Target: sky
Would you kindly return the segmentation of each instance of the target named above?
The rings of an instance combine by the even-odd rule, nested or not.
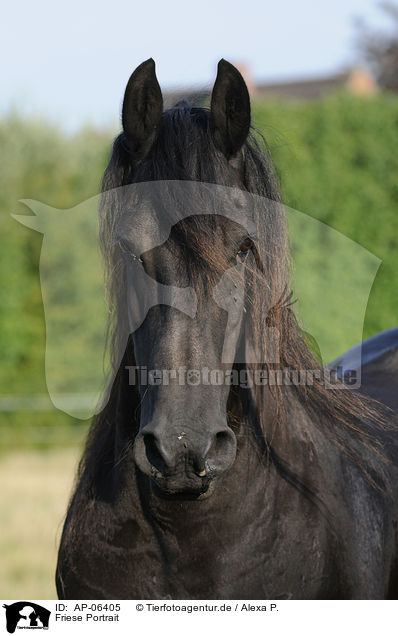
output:
[[[139,63],[150,57],[155,59],[158,79],[163,88],[204,88],[214,82],[218,60],[223,57],[231,62],[247,65],[256,81],[272,81],[331,74],[356,64],[358,60],[354,45],[354,19],[361,16],[370,24],[384,24],[375,0],[185,0],[160,1],[94,0],[69,0],[63,3],[52,0],[22,0],[3,4],[0,31],[0,53],[1,67],[0,113],[15,109],[24,114],[40,114],[58,123],[67,130],[74,130],[89,122],[101,127],[118,126],[122,96],[130,74]]]

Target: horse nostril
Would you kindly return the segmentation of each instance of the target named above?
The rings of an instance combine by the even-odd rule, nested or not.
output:
[[[154,467],[159,473],[164,474],[167,468],[166,463],[159,448],[157,440],[155,436],[151,432],[143,435],[144,444],[145,448],[145,453],[148,461],[150,465]]]
[[[223,430],[215,434],[212,444],[206,456],[206,463],[214,470],[221,472],[228,469],[234,461],[236,454],[236,438],[234,434],[231,430]]]
[[[230,434],[226,431],[221,431],[216,434],[214,438],[213,443],[209,451],[207,456],[213,456],[215,457],[223,453],[225,449],[229,447],[231,440]]]
[[[214,446],[216,454],[223,451],[223,448],[227,445],[229,445],[231,440],[230,435],[231,434],[226,431],[221,431],[217,433],[215,437]]]

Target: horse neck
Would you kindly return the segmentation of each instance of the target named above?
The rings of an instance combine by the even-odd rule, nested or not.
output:
[[[228,415],[238,441],[237,457],[231,469],[221,478],[213,496],[202,502],[171,502],[152,496],[147,479],[140,475],[132,460],[132,446],[139,427],[138,416],[140,397],[135,387],[129,385],[125,366],[132,363],[126,354],[122,361],[111,392],[104,419],[110,427],[107,440],[102,436],[103,443],[107,448],[113,469],[107,485],[114,493],[129,492],[131,504],[135,509],[144,507],[151,511],[152,519],[167,520],[168,528],[194,523],[197,513],[192,506],[199,505],[201,518],[214,516],[214,511],[239,519],[274,505],[274,490],[289,482],[303,491],[321,492],[326,471],[336,459],[333,450],[321,434],[293,391],[285,386],[281,404],[277,409],[272,392],[267,387],[260,413],[252,392],[243,388],[237,393],[231,393],[228,403]],[[245,502],[245,511],[239,510],[238,502]],[[104,434],[98,429],[98,439]]]

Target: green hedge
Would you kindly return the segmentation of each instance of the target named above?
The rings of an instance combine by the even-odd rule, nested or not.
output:
[[[398,97],[383,94],[370,98],[360,98],[343,93],[310,103],[268,102],[256,105],[254,109],[254,123],[267,139],[278,171],[286,204],[319,219],[359,243],[382,260],[368,304],[364,329],[364,339],[398,324]]]

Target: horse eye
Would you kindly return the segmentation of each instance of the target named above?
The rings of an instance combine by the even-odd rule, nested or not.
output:
[[[253,240],[249,238],[246,238],[241,244],[238,253],[241,253],[246,254],[253,246]]]

